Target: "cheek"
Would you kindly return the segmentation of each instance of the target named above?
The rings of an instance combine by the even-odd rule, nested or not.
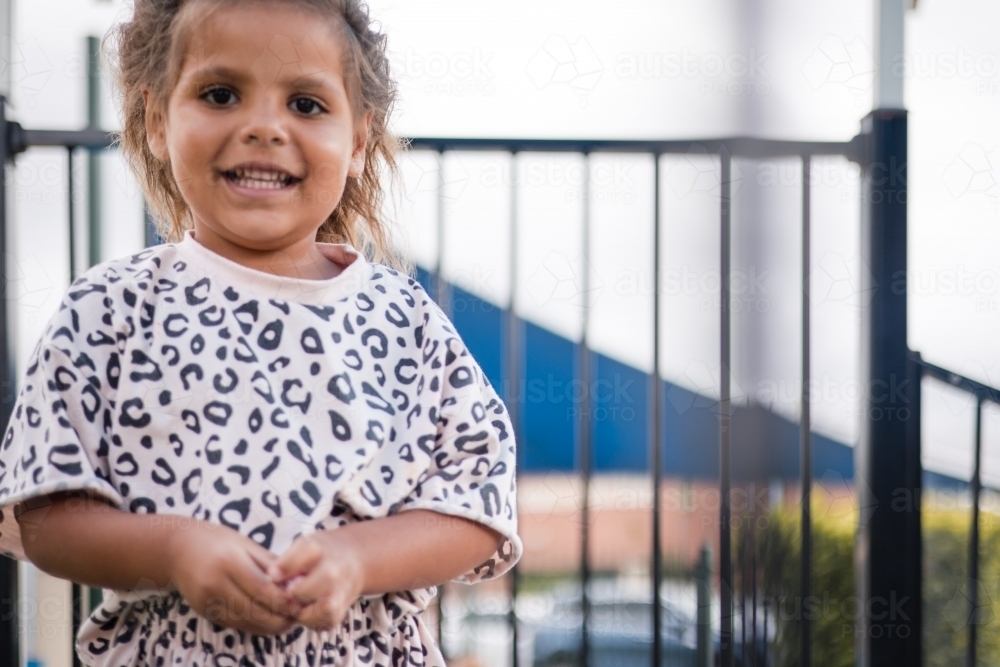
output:
[[[350,157],[350,141],[344,132],[336,131],[329,133],[317,133],[309,137],[305,137],[302,143],[305,148],[304,156],[314,177],[317,186],[327,189],[333,188],[339,190],[343,188],[347,177]]]
[[[326,157],[315,162],[312,170],[315,178],[315,184],[319,187],[326,189],[343,187],[346,175],[346,166],[341,164],[337,160]]]
[[[210,167],[215,151],[219,133],[216,125],[180,112],[168,135],[169,152],[175,177],[182,188],[189,188],[193,184],[208,185],[210,180]]]

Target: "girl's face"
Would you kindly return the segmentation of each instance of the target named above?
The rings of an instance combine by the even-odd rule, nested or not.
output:
[[[219,236],[230,243],[259,250],[274,250],[311,239],[341,199],[347,177],[362,175],[370,114],[355,124],[343,74],[339,35],[329,21],[295,7],[253,2],[222,7],[190,27],[189,43],[178,81],[167,102],[165,118],[147,96],[147,135],[151,150],[159,159],[169,159],[175,180],[193,215],[196,236]]]

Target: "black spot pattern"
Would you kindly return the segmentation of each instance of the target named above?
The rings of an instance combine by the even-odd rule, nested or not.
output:
[[[507,410],[445,315],[414,280],[383,265],[369,263],[349,246],[317,245],[326,256],[349,266],[333,280],[315,281],[277,277],[231,263],[199,245],[189,231],[184,240],[93,266],[70,287],[29,358],[0,450],[0,553],[25,560],[12,504],[65,489],[85,489],[132,513],[168,513],[226,524],[280,555],[299,535],[420,508],[461,516],[490,526],[507,538],[489,559],[456,579],[470,584],[504,574],[520,558],[522,547],[516,531],[515,444]],[[162,665],[445,665],[421,614],[437,591],[428,587],[357,600],[341,627],[325,633],[298,626],[282,636],[258,636],[227,629],[197,615],[177,592],[112,592],[81,627],[76,646],[86,664],[131,667]]]

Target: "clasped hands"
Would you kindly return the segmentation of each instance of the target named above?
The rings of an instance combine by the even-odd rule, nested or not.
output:
[[[344,529],[322,530],[297,538],[280,557],[233,529],[200,521],[198,526],[176,532],[168,542],[173,584],[197,613],[216,623],[255,634],[280,634],[299,624],[318,630],[331,630],[342,622],[349,608],[363,592],[365,583],[365,560],[357,541],[350,539],[350,531]]]

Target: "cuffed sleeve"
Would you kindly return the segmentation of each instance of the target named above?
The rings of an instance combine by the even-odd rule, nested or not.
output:
[[[374,458],[349,481],[339,495],[334,512],[349,511],[362,520],[421,508],[463,518],[488,526],[504,537],[498,549],[488,559],[453,580],[462,583],[474,583],[503,575],[519,560],[523,549],[517,530],[516,485],[516,445],[508,411],[483,372],[445,316],[435,307],[425,321],[425,337],[421,339],[421,387],[419,405],[406,414],[407,427],[391,434]]]
[[[117,382],[118,364],[116,335],[111,324],[113,309],[103,284],[90,282],[99,275],[93,270],[70,288],[29,358],[0,448],[0,554],[27,561],[13,509],[18,503],[45,502],[43,497],[60,491],[81,490],[108,500],[120,509],[123,499],[110,482],[107,456],[114,404],[112,384]]]
[[[482,371],[460,341],[452,338],[454,350],[449,349],[445,356],[455,355],[453,364],[445,365],[443,398],[438,415],[439,426],[430,465],[423,473],[414,489],[397,507],[397,511],[427,509],[475,521],[493,529],[504,538],[497,551],[481,564],[456,578],[457,582],[472,583],[501,576],[516,563],[522,552],[522,544],[517,532],[516,488],[516,448],[508,412]]]

